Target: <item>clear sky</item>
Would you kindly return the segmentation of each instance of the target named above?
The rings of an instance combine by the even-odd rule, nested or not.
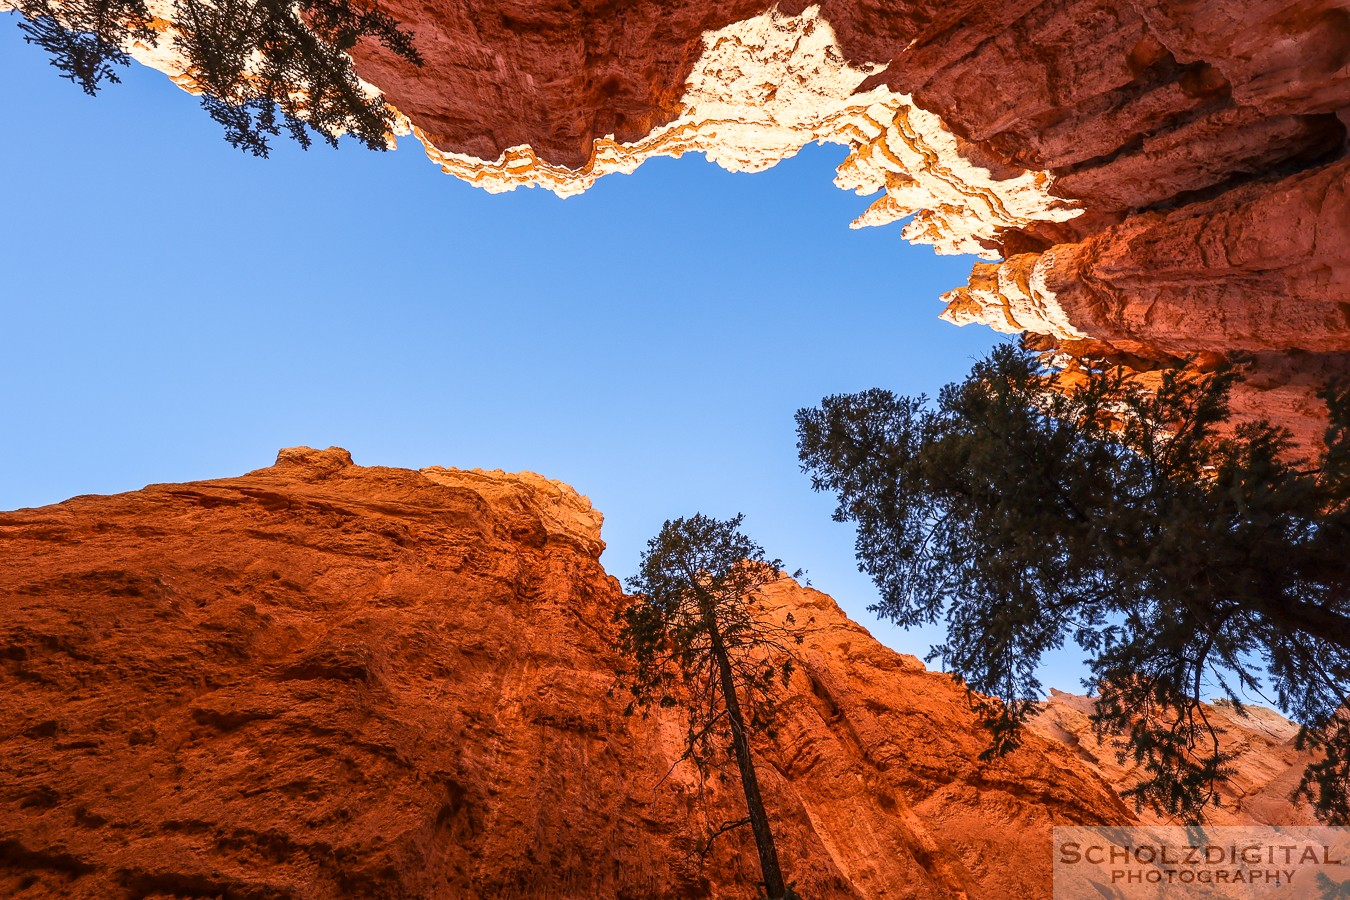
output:
[[[409,137],[391,154],[277,142],[270,160],[257,160],[229,147],[215,123],[160,73],[134,66],[92,100],[57,75],[38,48],[23,43],[14,15],[0,15],[0,169],[5,173],[0,235],[0,509],[42,505],[79,494],[130,491],[148,484],[233,476],[271,463],[279,447],[340,445],[362,465],[530,469],[574,485],[605,513],[606,568],[624,578],[664,519],[699,511],[721,517],[746,512],[744,530],[890,645],[922,656],[938,634],[897,631],[865,611],[876,591],[854,565],[852,528],[831,521],[832,497],[813,494],[796,461],[793,412],[825,395],[882,386],[904,393],[932,392],[962,375],[1001,335],[941,323],[939,294],[966,281],[973,258],[940,256],[900,240],[899,225],[851,232],[847,223],[870,203],[830,183],[845,148],[813,146],[765,173],[732,175],[696,156],[650,162],[631,176],[606,176],[587,194],[564,201],[537,189],[492,196],[441,174]],[[1078,691],[1079,668],[1062,659],[1043,675],[1046,684]]]

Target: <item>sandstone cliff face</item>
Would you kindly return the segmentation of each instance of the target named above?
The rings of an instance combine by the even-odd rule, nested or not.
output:
[[[537,184],[565,194],[581,190],[606,171],[630,171],[648,157],[698,151],[736,171],[767,167],[811,141],[843,143],[852,149],[836,180],[841,187],[880,197],[854,226],[882,224],[911,216],[903,236],[947,252],[975,252],[999,263],[977,266],[970,285],[946,295],[948,320],[1029,332],[1135,369],[1177,365],[1197,353],[1261,352],[1255,378],[1236,397],[1240,412],[1289,425],[1306,447],[1316,443],[1324,417],[1315,393],[1328,375],[1350,375],[1350,204],[1346,134],[1350,116],[1350,11],[1341,0],[1259,0],[1217,5],[1158,0],[1073,0],[882,4],[864,0],[770,3],[568,3],[533,0],[484,8],[452,0],[428,5],[389,0],[390,10],[416,32],[432,67],[421,74],[373,49],[358,52],[358,68],[390,97],[444,170],[493,190]]]
[[[730,170],[767,168],[813,141],[848,146],[836,184],[878,198],[853,224],[860,227],[908,219],[902,236],[946,253],[978,253],[990,261],[946,296],[948,320],[1036,334],[1073,356],[1083,352],[1134,368],[1178,365],[1193,353],[1274,353],[1240,404],[1315,437],[1322,419],[1310,390],[1293,403],[1287,394],[1312,377],[1284,379],[1285,395],[1267,397],[1261,385],[1286,370],[1350,375],[1350,197],[1347,193],[1347,127],[1350,123],[1350,10],[1343,0],[1247,0],[1222,4],[1156,0],[1035,0],[880,3],[875,0],[733,0],[505,0],[501,2],[386,0],[380,4],[412,32],[426,65],[419,70],[371,44],[354,49],[357,71],[401,112],[400,133],[412,133],[446,172],[494,192],[535,185],[566,195],[583,191],[604,173],[631,172],[648,158],[699,152]],[[191,90],[194,82],[167,40],[132,52]],[[173,6],[168,0],[149,0],[163,28],[172,31]]]
[[[913,215],[904,236],[948,252],[976,252],[1006,260],[995,274],[977,271],[982,288],[950,294],[949,318],[1064,338],[1091,337],[1120,352],[1170,361],[1197,351],[1350,351],[1350,212],[1346,191],[1346,127],[1350,120],[1350,9],[1336,0],[1261,0],[1221,5],[1155,0],[1078,0],[881,4],[858,0],[718,4],[714,13],[695,3],[566,4],[535,0],[485,10],[454,2],[417,5],[391,0],[390,9],[418,33],[436,63],[427,78],[372,51],[357,56],[360,67],[419,128],[419,136],[452,172],[497,190],[523,183],[574,191],[606,171],[630,169],[649,156],[699,150],[732,169],[768,166],[811,140],[844,143],[854,151],[840,169],[840,186],[882,196],[857,224],[878,224]]]
[[[700,781],[678,758],[680,726],[676,716],[624,717],[614,686],[613,613],[624,598],[600,565],[599,515],[569,487],[529,474],[354,467],[345,451],[297,449],[243,477],[76,499],[0,518],[0,895],[24,897],[746,897],[757,871],[751,838],[743,830],[719,839],[704,860],[699,855],[712,828],[743,815],[737,781]],[[996,764],[976,760],[984,744],[961,692],[949,679],[881,646],[824,595],[784,579],[767,594],[762,614],[782,620],[790,611],[807,636],[779,735],[759,742],[762,777],[789,875],[814,897],[1048,897],[1051,825],[1131,821],[1131,814],[1085,762],[1053,740],[1037,738]]]
[[[1207,819],[1215,825],[1318,825],[1313,809],[1304,802],[1295,803],[1290,799],[1304,769],[1314,759],[1310,753],[1295,748],[1298,727],[1272,710],[1255,706],[1246,707],[1240,716],[1231,705],[1206,706],[1206,714],[1218,729],[1221,750],[1236,755],[1231,765],[1233,776],[1219,789],[1221,804],[1208,811]],[[1031,727],[1044,736],[1062,742],[1117,789],[1123,790],[1137,784],[1143,776],[1129,759],[1120,761],[1115,739],[1100,740],[1093,734],[1089,717],[1092,710],[1092,699],[1052,690],[1050,699],[1031,721]],[[1138,812],[1140,823],[1163,825],[1178,824],[1147,809]]]
[[[615,696],[614,612],[625,598],[599,564],[601,515],[570,487],[531,473],[355,467],[344,450],[285,449],[274,466],[232,479],[151,488],[0,515],[0,892],[6,896],[445,897],[746,896],[757,870],[748,833],[731,833],[701,857],[709,833],[742,813],[735,780],[703,782],[680,757],[678,716],[625,717]],[[1088,699],[1054,692],[1022,750],[992,764],[977,761],[985,739],[953,681],[881,646],[823,595],[785,578],[765,592],[759,613],[783,625],[790,613],[806,638],[777,737],[759,740],[761,775],[791,877],[816,897],[1047,897],[1051,825],[1134,822],[1109,786],[1130,786],[1138,776],[1090,733]],[[1311,824],[1310,810],[1287,799],[1308,757],[1292,748],[1294,725],[1265,709],[1241,719],[1212,707],[1238,769],[1215,822]]]

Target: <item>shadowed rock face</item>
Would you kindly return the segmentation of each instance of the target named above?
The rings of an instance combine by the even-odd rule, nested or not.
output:
[[[1255,377],[1236,397],[1242,416],[1267,416],[1293,429],[1301,445],[1316,446],[1325,415],[1314,394],[1328,376],[1350,373],[1350,204],[1346,134],[1350,116],[1350,12],[1340,0],[1254,0],[1217,4],[1154,0],[1041,0],[881,3],[874,0],[706,4],[675,2],[473,4],[390,0],[391,11],[415,31],[431,66],[421,74],[372,50],[358,53],[358,68],[406,114],[445,170],[494,190],[535,183],[565,193],[585,188],[599,173],[630,170],[650,155],[701,151],[730,169],[761,169],[814,140],[845,143],[853,152],[840,168],[839,186],[881,196],[856,225],[883,224],[913,215],[903,235],[946,252],[978,252],[995,263],[977,266],[970,285],[947,294],[947,319],[1044,336],[1071,356],[1085,348],[1129,368],[1178,365],[1196,354],[1262,353]],[[826,52],[805,50],[826,31]]]
[[[534,475],[354,467],[345,451],[298,449],[243,477],[147,489],[0,515],[0,892],[27,897],[213,896],[242,897],[744,897],[756,878],[754,846],[744,830],[725,836],[700,860],[710,829],[743,815],[738,782],[700,779],[679,758],[678,716],[625,717],[615,697],[614,613],[623,595],[599,564],[599,515],[570,488]],[[767,591],[760,612],[780,622],[791,612],[807,635],[778,736],[759,742],[762,777],[788,873],[810,897],[1048,897],[1050,826],[1132,820],[1126,808],[1073,752],[1039,737],[996,764],[976,760],[985,742],[953,681],[881,646],[824,595],[784,580]]]
[[[635,3],[610,0],[479,3],[468,0],[390,4],[385,8],[417,35],[417,47],[427,59],[420,70],[371,45],[356,54],[361,75],[382,89],[438,149],[494,161],[507,149],[528,144],[536,155],[558,166],[581,168],[591,156],[593,141],[608,135],[623,143],[639,140],[676,117],[686,80],[701,48],[701,36],[763,11],[763,3],[755,0],[710,4],[699,0]]]
[[[385,0],[380,4],[411,32],[426,65],[419,69],[366,42],[353,50],[357,71],[400,111],[399,133],[412,133],[442,170],[493,192],[538,185],[564,196],[582,192],[604,173],[631,172],[649,158],[698,152],[734,172],[763,170],[814,141],[848,146],[835,183],[876,200],[853,224],[858,227],[902,221],[904,239],[985,258],[966,285],[947,293],[945,319],[1031,334],[1071,357],[1085,354],[1139,371],[1237,352],[1263,353],[1257,376],[1237,398],[1244,415],[1269,415],[1313,447],[1325,420],[1315,389],[1333,375],[1350,375],[1350,158],[1350,11],[1342,0],[1246,0],[1213,4],[1176,0],[821,0],[700,2],[696,0]],[[168,40],[130,52],[192,90],[192,77]],[[173,31],[171,0],[147,0],[160,28]]]

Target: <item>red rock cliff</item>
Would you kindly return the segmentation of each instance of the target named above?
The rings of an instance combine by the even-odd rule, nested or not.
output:
[[[528,0],[486,6],[454,0],[385,2],[415,33],[430,64],[419,72],[373,49],[358,54],[359,69],[407,115],[431,155],[450,172],[494,190],[535,183],[563,193],[584,189],[600,173],[630,170],[651,155],[701,151],[729,169],[762,169],[814,140],[850,146],[838,185],[880,197],[855,225],[881,224],[912,215],[903,236],[947,252],[977,252],[993,262],[977,265],[969,285],[948,293],[946,319],[1032,334],[1071,357],[1107,358],[1136,370],[1175,365],[1195,354],[1258,353],[1254,376],[1236,398],[1241,414],[1269,416],[1315,444],[1323,416],[1315,392],[1329,377],[1350,374],[1350,144],[1350,10],[1342,0],[1246,0],[1212,4],[1171,0],[1039,0],[878,3],[871,0],[704,3],[693,0],[583,3]]]
[[[0,895],[27,897],[210,896],[241,897],[746,897],[758,871],[749,834],[733,832],[699,859],[710,828],[743,815],[737,782],[698,782],[688,764],[677,765],[680,729],[677,717],[626,717],[608,692],[614,683],[613,614],[623,595],[599,564],[599,515],[573,490],[535,475],[358,467],[340,450],[300,449],[247,476],[95,497],[0,516]],[[1129,821],[1132,816],[1088,766],[1054,741],[1033,736],[1024,748],[995,764],[976,760],[984,744],[961,691],[947,678],[881,646],[822,594],[786,580],[769,591],[762,614],[810,624],[778,738],[758,744],[764,784],[789,876],[813,897],[1045,897],[1051,824]]]
[[[1216,825],[1318,825],[1314,812],[1306,802],[1293,802],[1291,797],[1306,766],[1315,759],[1311,753],[1296,749],[1297,726],[1272,710],[1254,706],[1245,707],[1240,716],[1231,704],[1206,705],[1206,715],[1215,726],[1221,750],[1234,755],[1231,765],[1232,775],[1219,789],[1220,805],[1207,810],[1207,820]],[[1138,784],[1146,773],[1128,756],[1120,757],[1120,741],[1109,736],[1104,740],[1094,735],[1090,721],[1092,699],[1052,689],[1050,698],[1031,721],[1032,729],[1069,747],[1109,783],[1121,790]],[[1140,821],[1147,824],[1179,824],[1146,809],[1139,813]]]
[[[848,146],[836,184],[877,199],[853,224],[878,225],[910,217],[902,236],[946,252],[978,253],[988,260],[944,297],[948,320],[1028,333],[1070,357],[1105,358],[1139,371],[1178,364],[1195,354],[1258,353],[1256,374],[1237,402],[1243,414],[1269,415],[1314,443],[1322,418],[1315,392],[1330,376],[1350,374],[1350,157],[1350,10],[1343,0],[999,0],[821,0],[733,0],[712,4],[698,0],[380,0],[413,35],[426,64],[418,69],[371,44],[355,48],[357,71],[401,112],[400,131],[414,134],[444,171],[494,192],[538,185],[564,195],[581,192],[606,172],[630,172],[652,156],[700,152],[727,169],[751,171],[768,167],[814,141]],[[192,86],[169,40],[132,54]],[[148,0],[162,27],[172,32],[173,5],[167,0]]]
[[[599,566],[601,516],[573,489],[535,474],[355,466],[344,450],[282,450],[275,465],[241,477],[69,500],[55,506],[0,514],[0,895],[26,897],[746,897],[759,871],[749,833],[733,831],[700,856],[713,829],[744,814],[737,781],[701,781],[680,756],[679,715],[624,716],[615,687],[614,612],[625,601],[618,583]],[[789,876],[811,897],[1047,897],[1050,829],[1055,824],[1124,823],[1135,819],[1108,786],[1134,777],[1087,734],[1084,699],[1056,694],[1021,750],[990,764],[977,760],[987,741],[953,680],[880,645],[823,594],[785,579],[768,589],[759,613],[783,624],[790,612],[806,638],[776,738],[758,741],[761,776]],[[1308,822],[1285,798],[1307,759],[1288,747],[1291,725],[1259,710],[1253,721],[1221,716],[1241,757],[1223,822]]]

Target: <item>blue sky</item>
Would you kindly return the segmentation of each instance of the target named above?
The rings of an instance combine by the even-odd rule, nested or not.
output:
[[[695,156],[650,162],[631,176],[608,176],[581,197],[562,200],[538,189],[491,196],[441,174],[410,138],[391,154],[278,143],[269,161],[232,149],[197,103],[156,72],[134,66],[92,100],[59,76],[36,47],[24,44],[13,15],[0,17],[0,93],[7,139],[0,143],[6,201],[0,224],[0,423],[0,509],[42,505],[79,494],[129,491],[150,483],[226,477],[269,464],[283,445],[346,446],[359,464],[529,469],[572,483],[605,513],[606,567],[620,578],[633,572],[645,541],[669,518],[698,511],[723,517],[744,511],[746,531],[890,645],[922,656],[937,634],[897,631],[865,612],[876,591],[854,565],[851,528],[830,521],[831,497],[813,494],[796,461],[793,412],[828,394],[882,386],[904,393],[930,392],[959,377],[1001,336],[939,322],[939,293],[965,282],[973,259],[945,257],[901,241],[898,225],[851,232],[847,223],[870,203],[831,185],[843,147],[812,147],[764,174],[731,175]],[[1063,660],[1047,669],[1046,684],[1077,690],[1078,668]]]

